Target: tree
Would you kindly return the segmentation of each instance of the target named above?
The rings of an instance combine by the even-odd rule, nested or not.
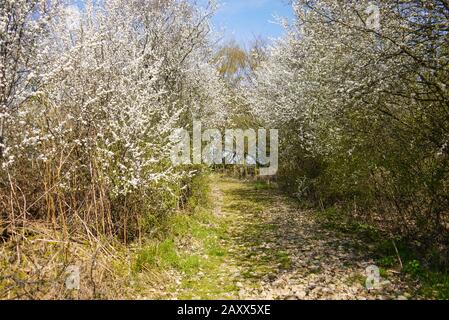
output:
[[[287,32],[287,36],[276,44],[268,58],[256,72],[253,90],[247,95],[254,114],[268,124],[283,129],[285,137],[283,145],[283,167],[280,171],[286,186],[293,194],[299,188],[303,190],[306,181],[306,193],[299,192],[315,201],[350,203],[384,215],[395,211],[395,218],[387,217],[398,234],[426,239],[427,244],[437,237],[447,244],[442,235],[447,233],[443,221],[447,220],[448,194],[444,181],[448,181],[448,91],[445,84],[449,82],[448,57],[448,6],[446,1],[385,1],[372,3],[368,1],[294,1],[296,20]]]
[[[29,73],[35,75],[28,85],[20,81],[15,81],[30,92],[26,99],[20,99],[20,108],[9,109],[5,122],[10,129],[5,136],[8,142],[0,176],[0,207],[11,222],[19,216],[37,219],[47,219],[57,225],[79,216],[85,224],[97,232],[120,236],[125,240],[138,235],[154,216],[160,217],[175,209],[183,194],[185,185],[201,168],[174,166],[170,160],[171,142],[169,138],[175,128],[189,126],[196,117],[212,125],[222,121],[224,114],[222,103],[226,98],[223,82],[210,62],[209,18],[213,8],[201,8],[183,0],[145,1],[112,0],[102,3],[87,1],[82,9],[75,6],[63,6],[45,28],[45,32],[34,34],[36,46],[33,52],[22,51],[24,62],[38,57],[39,65],[29,64]],[[12,201],[10,196],[18,189],[23,196]],[[16,203],[18,208],[11,208],[7,203]],[[13,7],[11,11],[15,16],[17,8]],[[24,203],[33,204],[29,208]]]
[[[6,0],[1,2],[0,7],[0,159],[2,158],[6,144],[5,138],[6,122],[11,112],[27,101],[38,88],[41,83],[41,76],[38,71],[47,61],[43,60],[40,51],[42,49],[40,41],[48,29],[47,29],[53,18],[57,15],[59,7],[59,1],[35,0]]]

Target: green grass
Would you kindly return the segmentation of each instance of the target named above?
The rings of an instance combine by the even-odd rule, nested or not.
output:
[[[177,293],[179,299],[209,299],[222,298],[226,294],[235,294],[239,291],[231,278],[226,281],[226,274],[219,276],[228,257],[228,249],[222,242],[228,238],[228,229],[227,220],[216,216],[213,212],[208,186],[197,184],[194,189],[202,195],[194,195],[195,199],[189,203],[189,208],[184,212],[180,212],[170,217],[167,221],[168,229],[165,240],[159,241],[154,240],[144,246],[136,253],[132,270],[137,274],[150,270],[154,272],[158,272],[174,270],[179,272],[182,276],[181,283],[170,283],[165,290]],[[201,197],[205,197],[207,201]]]
[[[291,267],[292,263],[291,259],[288,253],[286,252],[279,252],[276,254],[276,258],[277,260],[280,264],[283,270],[284,269],[288,269]]]
[[[355,274],[355,275],[348,277],[345,281],[348,285],[361,284],[359,285],[365,286],[366,280],[366,276],[362,274]]]
[[[255,190],[269,190],[277,188],[272,184],[267,183],[269,182],[263,181],[256,181],[252,183]]]
[[[146,269],[150,268],[159,267],[164,268],[172,266],[177,266],[179,262],[180,258],[176,250],[173,240],[167,239],[160,243],[150,244],[141,249],[137,254],[135,263],[133,268],[135,272],[141,272]]]
[[[133,268],[134,272],[141,272],[146,269],[168,269],[173,268],[188,274],[192,274],[198,271],[200,266],[208,264],[201,256],[192,252],[183,252],[182,248],[178,248],[175,240],[185,238],[190,241],[200,243],[201,247],[205,249],[210,256],[223,257],[226,255],[226,250],[218,244],[223,230],[218,226],[212,226],[216,219],[207,210],[203,210],[193,215],[183,214],[176,214],[170,219],[171,237],[159,242],[149,243],[137,252]]]
[[[226,274],[218,275],[222,273],[223,266],[226,265],[228,254],[228,248],[222,244],[222,240],[227,239],[227,227],[225,223],[212,214],[210,208],[197,211],[196,215],[188,216],[179,216],[174,219],[173,232],[179,236],[183,236],[189,238],[191,242],[196,244],[196,252],[186,253],[182,263],[182,269],[186,274],[177,290],[179,299],[213,299],[222,298],[225,293],[236,293],[238,289],[231,278],[226,281]],[[198,276],[201,271],[202,276]]]
[[[317,212],[316,216],[318,220],[324,226],[329,229],[340,232],[344,234],[351,234],[356,235],[361,238],[368,242],[374,242],[381,241],[383,236],[381,231],[370,225],[364,223],[360,223],[353,220],[346,214],[342,210],[332,207],[326,209],[322,211]]]

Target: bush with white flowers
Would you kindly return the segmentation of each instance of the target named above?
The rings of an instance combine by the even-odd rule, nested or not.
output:
[[[61,3],[35,0],[31,1],[8,1],[2,11],[2,24],[14,22],[1,37],[2,44],[6,44],[6,61],[0,60],[0,75],[6,78],[6,89],[2,89],[1,104],[2,138],[0,214],[11,220],[46,218],[56,224],[65,224],[69,220],[84,223],[68,225],[87,226],[96,232],[118,234],[127,239],[149,227],[147,222],[176,208],[184,189],[196,171],[191,168],[176,168],[170,161],[171,143],[169,137],[175,128],[187,126],[195,117],[212,124],[224,119],[223,104],[226,98],[226,93],[216,70],[207,62],[211,54],[209,17],[213,8],[206,9],[178,0],[161,1],[113,0],[101,2],[86,1],[84,9]],[[16,34],[15,24],[24,30],[23,34]]]

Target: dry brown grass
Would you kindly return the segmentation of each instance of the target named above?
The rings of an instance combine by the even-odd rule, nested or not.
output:
[[[129,285],[131,279],[129,250],[118,242],[113,243],[102,239],[94,239],[79,235],[73,235],[68,237],[61,232],[55,231],[50,225],[41,223],[28,223],[26,228],[17,228],[8,234],[8,239],[3,238],[0,248],[0,299],[120,299],[132,296],[132,289]],[[68,290],[65,283],[69,275],[67,271],[70,266],[80,267],[80,290]]]

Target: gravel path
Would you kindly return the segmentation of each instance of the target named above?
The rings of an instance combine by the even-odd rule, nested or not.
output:
[[[272,189],[257,190],[254,184],[228,179],[214,182],[213,193],[215,200],[215,214],[227,220],[229,237],[222,240],[222,244],[227,250],[228,256],[222,270],[223,282],[234,282],[238,289],[238,298],[243,299],[371,299],[407,299],[414,298],[414,289],[401,279],[399,274],[392,270],[387,273],[381,281],[380,288],[370,291],[365,288],[366,268],[374,263],[366,247],[358,240],[338,234],[323,227],[318,223],[312,212],[299,209],[294,202]]]
[[[218,267],[209,271],[206,267],[198,274],[188,279],[189,286],[187,296],[194,299],[210,298],[219,299],[266,299],[313,300],[317,299],[348,300],[392,299],[397,300],[414,299],[418,298],[413,294],[416,290],[397,273],[391,270],[384,274],[379,288],[369,291],[365,288],[366,268],[375,263],[363,242],[322,227],[315,217],[313,212],[299,209],[295,202],[281,194],[277,190],[267,188],[257,189],[255,184],[231,179],[216,178],[213,184],[214,214],[225,227],[225,236],[219,241],[226,254]],[[186,289],[177,288],[175,297],[186,297]],[[208,289],[198,289],[200,284],[208,284]]]

